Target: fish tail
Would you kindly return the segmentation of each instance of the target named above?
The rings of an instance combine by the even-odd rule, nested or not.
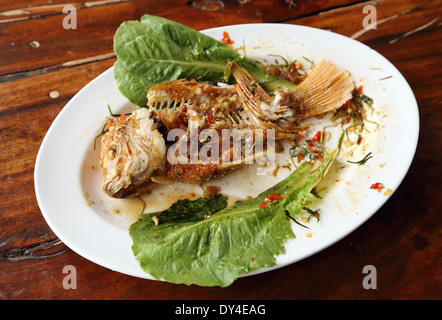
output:
[[[294,89],[294,93],[298,96],[302,98],[303,106],[301,117],[305,118],[334,110],[340,107],[346,102],[352,98],[352,93],[354,89],[354,82],[349,72],[338,69],[332,62],[322,60],[317,64],[303,82],[302,82]]]

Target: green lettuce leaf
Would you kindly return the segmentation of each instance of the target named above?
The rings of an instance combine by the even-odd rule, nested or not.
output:
[[[312,163],[305,163],[284,180],[253,199],[242,201],[225,208],[226,200],[221,196],[210,199],[201,198],[195,201],[179,202],[166,211],[159,213],[141,215],[138,221],[131,225],[129,231],[133,241],[132,250],[142,269],[155,278],[175,283],[194,284],[202,286],[228,286],[242,274],[261,268],[275,266],[276,256],[285,252],[284,245],[285,241],[295,237],[287,216],[295,217],[299,215],[307,199],[311,199],[310,192],[327,172],[337,152],[336,151],[327,155],[316,169]],[[260,204],[273,192],[284,198],[260,209]],[[153,215],[158,219],[158,225],[152,220]],[[189,214],[182,214],[185,210]]]
[[[176,22],[159,17],[144,14],[140,21],[126,21],[121,24],[114,37],[114,50],[118,59],[114,65],[114,76],[118,89],[130,101],[139,106],[145,106],[147,102],[147,90],[154,85],[167,81],[178,79],[194,79],[198,81],[212,81],[225,82],[225,72],[228,62],[239,61],[257,81],[267,89],[272,91],[278,86],[293,87],[294,84],[269,74],[254,63],[233,50],[223,43]]]

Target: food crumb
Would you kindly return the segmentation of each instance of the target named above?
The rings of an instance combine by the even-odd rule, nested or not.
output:
[[[159,221],[160,220],[156,217],[158,216],[153,216],[152,219],[154,221],[155,225],[158,225]]]
[[[307,233],[306,236],[308,237],[312,237],[312,233]]]
[[[113,209],[113,213],[115,214],[119,214],[121,212],[117,209]]]
[[[206,198],[212,198],[218,194],[220,190],[220,188],[216,186],[207,186],[205,190],[204,191],[203,196]]]
[[[384,193],[385,196],[389,195],[393,192],[392,189],[388,188],[390,189],[387,189]]]

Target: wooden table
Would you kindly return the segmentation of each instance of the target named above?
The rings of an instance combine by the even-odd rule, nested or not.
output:
[[[224,0],[208,5],[203,1],[171,0],[155,1],[111,0],[72,3],[77,12],[77,29],[63,29],[62,24],[68,12],[62,13],[67,0],[17,0],[0,2],[0,135],[1,139],[0,166],[0,298],[5,300],[24,299],[438,299],[442,297],[441,276],[441,216],[442,102],[441,98],[442,72],[442,0],[387,0],[371,1],[349,0],[274,0]],[[280,269],[251,277],[241,278],[225,289],[179,285],[136,278],[115,272],[88,261],[71,250],[57,238],[46,223],[39,209],[34,191],[33,175],[36,156],[43,138],[54,119],[70,99],[88,82],[113,65],[116,59],[112,47],[114,33],[122,21],[139,19],[145,12],[174,20],[199,30],[228,24],[271,22],[304,25],[328,30],[357,39],[379,52],[392,62],[407,79],[418,100],[421,125],[418,149],[409,172],[390,200],[365,224],[347,237],[325,250],[302,261]],[[78,273],[77,289],[63,289],[63,267],[73,264]],[[377,13],[377,30],[364,30],[362,23],[365,16],[362,9],[367,5],[374,5]],[[377,271],[377,289],[363,289],[364,265],[374,265]]]

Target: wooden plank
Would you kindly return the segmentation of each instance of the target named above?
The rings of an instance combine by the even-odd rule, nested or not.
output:
[[[0,116],[8,116],[13,113],[18,113],[30,107],[35,107],[50,103],[55,99],[63,99],[71,97],[89,82],[101,73],[112,66],[116,59],[111,54],[109,59],[101,59],[93,64],[94,58],[91,62],[81,63],[75,63],[53,70],[47,70],[31,77],[21,78],[11,81],[0,83],[0,94],[3,102],[0,106]],[[35,90],[36,82],[39,86],[40,90]]]
[[[305,25],[328,30],[345,35],[362,42],[367,43],[374,39],[384,39],[389,36],[388,42],[395,41],[399,37],[405,33],[422,26],[429,22],[434,22],[427,27],[440,27],[442,8],[438,0],[417,1],[412,3],[408,1],[394,0],[379,0],[354,4],[344,7],[322,12],[317,16],[310,16],[292,20],[286,22],[296,24]],[[376,29],[365,29],[363,26],[363,20],[369,13],[363,14],[363,8],[368,5],[376,7]]]
[[[67,14],[69,8],[74,8],[77,10],[98,6],[103,6],[134,0],[93,0],[85,2],[71,2],[64,0],[34,0],[26,1],[21,0],[17,1],[5,1],[0,3],[0,22],[6,23],[7,22],[11,22],[42,17],[49,15],[62,14],[64,9]]]
[[[77,29],[63,29],[63,20],[66,16],[62,11],[61,7],[50,7],[57,13],[51,11],[39,18],[25,15],[17,17],[26,19],[13,22],[0,21],[0,62],[0,75],[22,72],[62,64],[68,61],[76,60],[108,53],[113,51],[113,36],[119,25],[124,21],[138,19],[145,13],[162,16],[185,24],[198,30],[206,28],[237,23],[236,14],[242,14],[242,23],[263,22],[270,22],[282,19],[287,19],[332,7],[341,6],[349,2],[344,0],[322,1],[310,1],[306,4],[288,8],[290,4],[268,0],[259,2],[255,5],[248,4],[242,5],[237,2],[228,2],[222,10],[214,12],[204,11],[195,6],[189,5],[187,1],[180,1],[174,5],[167,1],[151,2],[129,2],[125,1],[111,2],[106,1],[107,5],[97,5],[98,2],[93,2],[94,6],[87,6],[83,3],[77,4]],[[199,19],[203,14],[206,19]],[[8,81],[4,77],[2,81]]]

